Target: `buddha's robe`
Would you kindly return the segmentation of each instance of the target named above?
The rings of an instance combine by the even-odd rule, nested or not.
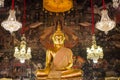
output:
[[[71,68],[73,64],[73,62],[72,55],[73,55],[71,50],[67,48],[63,47],[59,49],[55,54],[55,56],[54,53],[50,55],[52,55],[53,56],[53,60],[51,66],[50,65],[51,69],[48,75],[49,78],[59,78],[63,76],[61,75],[68,74],[70,73],[68,72],[72,73],[73,71]],[[70,69],[72,70],[69,70]]]
[[[68,68],[72,67],[73,62],[72,55],[73,55],[71,50],[67,48],[63,47],[61,48],[60,49],[60,50],[56,52],[56,54],[53,60],[53,68],[55,68],[55,70],[61,70],[70,69]],[[72,65],[69,65],[70,64]]]

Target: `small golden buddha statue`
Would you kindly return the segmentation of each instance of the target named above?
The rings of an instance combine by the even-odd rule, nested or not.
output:
[[[36,73],[37,79],[39,80],[39,79],[54,78],[64,78],[75,77],[80,76],[78,77],[82,76],[83,72],[82,74],[82,70],[74,69],[72,69],[73,61],[73,54],[71,50],[71,49],[64,47],[65,36],[63,32],[62,33],[60,24],[58,24],[56,32],[52,35],[52,39],[54,44],[54,48],[52,49],[47,50],[46,53],[46,65],[45,69],[41,70],[37,70]]]

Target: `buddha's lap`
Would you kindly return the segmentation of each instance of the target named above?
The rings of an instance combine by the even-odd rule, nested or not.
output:
[[[80,73],[82,73],[82,71],[78,69],[69,69],[61,72],[63,73],[61,74],[63,74],[67,73],[65,74],[70,73],[77,73],[75,72]]]
[[[61,71],[61,74],[62,76],[67,75],[75,76],[78,75],[82,75],[83,74],[82,70],[74,69],[71,69],[67,70]],[[49,73],[49,71],[42,70],[38,70],[37,72],[37,76],[40,76],[38,77],[43,76],[47,76]]]

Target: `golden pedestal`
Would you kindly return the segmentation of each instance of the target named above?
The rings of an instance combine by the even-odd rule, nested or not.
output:
[[[73,77],[71,78],[62,78],[64,79],[58,78],[60,79],[56,78],[52,79],[51,77],[51,79],[47,78],[39,78],[35,80],[83,80],[83,78],[81,77]]]

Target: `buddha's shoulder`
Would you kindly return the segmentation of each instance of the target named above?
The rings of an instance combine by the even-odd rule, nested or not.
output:
[[[71,49],[66,47],[63,47],[61,48],[66,50],[73,51]]]
[[[57,50],[54,48],[48,49],[47,52],[51,52],[64,51],[71,52],[72,54],[72,50],[71,49],[66,47],[64,47],[60,48],[59,50]]]
[[[63,47],[61,50],[61,52],[67,53],[67,55],[71,55],[69,56],[73,55],[73,53],[71,49],[66,47]]]
[[[47,52],[49,52],[53,51],[53,49],[48,49]]]

